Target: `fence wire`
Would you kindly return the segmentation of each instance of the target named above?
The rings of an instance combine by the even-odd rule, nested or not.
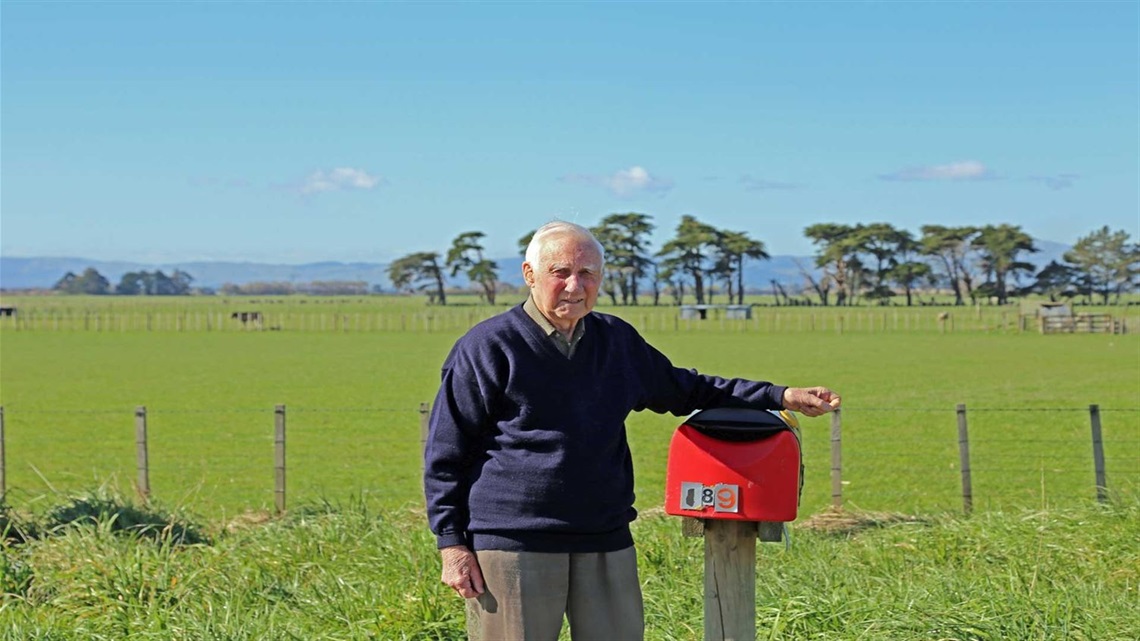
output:
[[[427,404],[410,407],[310,407],[287,405],[279,413],[275,407],[200,408],[146,407],[144,464],[136,407],[76,409],[0,408],[0,481],[8,502],[111,485],[126,495],[138,491],[146,481],[153,499],[203,512],[274,509],[277,492],[277,417],[284,417],[285,489],[288,505],[364,496],[392,505],[422,502],[422,453]],[[955,408],[849,408],[840,413],[840,501],[867,509],[924,512],[964,509],[963,466]],[[1098,491],[1088,407],[967,409],[973,509],[999,509],[1097,501]],[[1115,501],[1140,501],[1140,408],[1100,408],[1106,497]],[[813,511],[834,502],[831,434],[822,424],[802,430],[806,478],[802,511]],[[664,434],[654,433],[650,444],[644,435],[631,437],[641,496],[652,502],[663,495],[661,472],[665,468]],[[879,414],[885,411],[923,416],[908,433],[881,424]]]

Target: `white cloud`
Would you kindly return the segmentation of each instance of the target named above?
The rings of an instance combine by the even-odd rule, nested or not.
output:
[[[744,185],[745,190],[750,191],[789,190],[800,189],[800,185],[793,183],[769,180],[748,175],[742,175],[739,182]]]
[[[640,192],[665,192],[671,189],[674,184],[672,180],[652,175],[642,166],[635,165],[618,171],[610,175],[571,174],[561,177],[561,181],[571,183],[590,184],[603,186],[620,198],[630,197]]]
[[[384,181],[381,177],[371,175],[363,169],[340,167],[328,171],[317,170],[304,179],[299,189],[301,195],[310,195],[323,192],[338,191],[348,189],[372,189]]]
[[[981,162],[974,160],[967,160],[938,165],[930,165],[905,168],[888,174],[879,175],[879,179],[893,181],[940,181],[944,180],[953,181],[978,180],[991,179],[996,177],[994,173]]]
[[[1080,176],[1079,174],[1065,173],[1048,176],[1031,176],[1030,180],[1043,183],[1050,189],[1056,191],[1066,189],[1072,187],[1074,183]]]

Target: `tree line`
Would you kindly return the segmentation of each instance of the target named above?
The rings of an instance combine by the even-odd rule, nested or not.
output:
[[[169,276],[161,270],[150,272],[145,271],[129,272],[123,274],[118,284],[112,287],[109,280],[92,267],[88,267],[79,275],[69,271],[56,282],[52,289],[67,294],[104,295],[112,294],[129,296],[138,295],[186,295],[190,293],[193,277],[189,274],[177,269]]]
[[[51,289],[65,294],[175,296],[194,293],[215,294],[212,288],[191,289],[194,278],[186,272],[177,269],[168,277],[161,269],[153,272],[142,271],[125,273],[119,283],[112,287],[109,280],[93,267],[88,267],[78,275],[68,271]],[[224,295],[284,295],[302,294],[318,296],[361,295],[380,291],[376,286],[370,290],[368,282],[332,280],[301,283],[259,281],[242,284],[224,283],[218,292]]]
[[[654,251],[649,240],[656,227],[650,214],[628,212],[609,214],[591,229],[605,250],[607,259],[601,291],[615,305],[662,304],[662,299],[679,306],[690,296],[696,304],[713,304],[718,293],[724,294],[727,302],[743,304],[745,291],[770,291],[778,304],[854,305],[863,302],[884,305],[901,296],[910,307],[919,291],[941,290],[951,293],[957,306],[986,300],[1005,305],[1011,297],[1039,294],[1052,300],[1077,298],[1106,304],[1137,288],[1140,271],[1140,244],[1134,243],[1127,232],[1104,226],[1078,239],[1060,262],[1054,260],[1039,270],[1024,258],[1039,250],[1020,226],[1006,224],[977,226],[922,225],[919,235],[886,223],[856,224],[821,223],[808,226],[803,232],[816,248],[811,265],[798,264],[801,283],[745,284],[744,274],[747,261],[771,259],[764,243],[743,231],[719,229],[690,215],[683,215],[671,238]],[[430,303],[447,305],[447,279],[463,273],[474,290],[491,305],[499,292],[510,287],[500,281],[498,264],[486,257],[483,232],[469,231],[454,238],[446,253],[424,251],[407,254],[389,264],[387,274],[397,292],[425,292]],[[177,269],[169,276],[160,270],[129,272],[114,286],[92,266],[77,275],[69,271],[52,288],[67,294],[182,295],[191,293],[192,275]],[[380,286],[354,281],[333,281],[300,284],[278,283],[225,284],[222,294],[288,295],[298,293],[322,295],[377,293]],[[520,254],[524,254],[534,231],[517,240]]]
[[[798,289],[772,280],[771,289],[777,304],[855,305],[863,300],[884,306],[900,295],[910,307],[917,292],[939,289],[951,292],[956,306],[985,300],[1005,305],[1011,297],[1040,293],[1051,300],[1080,298],[1089,303],[1098,297],[1104,305],[1137,287],[1140,270],[1140,244],[1131,242],[1128,232],[1103,227],[1078,239],[1060,263],[1054,260],[1039,270],[1024,258],[1038,250],[1032,238],[1016,225],[955,226],[923,225],[918,235],[887,223],[857,224],[819,223],[804,228],[804,235],[815,245],[814,270],[799,264],[802,283]],[[745,261],[771,259],[763,242],[742,231],[718,229],[689,215],[682,216],[672,238],[651,252],[649,238],[656,227],[647,213],[612,213],[591,229],[607,253],[602,291],[615,305],[639,305],[644,291],[657,306],[664,295],[679,306],[690,293],[696,304],[712,304],[717,289],[727,295],[727,301],[742,304],[745,292],[744,273]],[[464,273],[480,295],[493,305],[498,287],[498,265],[484,257],[483,232],[465,232],[453,240],[444,260],[438,252],[414,252],[391,262],[387,273],[397,291],[426,292],[430,303],[446,304],[446,274]],[[533,236],[533,231],[517,241],[522,255]]]

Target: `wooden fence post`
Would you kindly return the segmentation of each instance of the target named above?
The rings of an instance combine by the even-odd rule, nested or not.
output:
[[[135,412],[136,442],[137,470],[137,478],[138,492],[141,498],[145,502],[149,500],[151,492],[149,482],[148,442],[147,431],[147,414],[145,406],[137,406]]]
[[[275,406],[275,506],[277,515],[283,514],[286,506],[286,412],[284,403]]]
[[[1098,403],[1089,405],[1091,427],[1097,499],[1101,503],[1106,503],[1108,499],[1107,485],[1100,416]]]
[[[838,509],[842,507],[841,438],[841,409],[836,409],[831,416],[831,474],[832,504],[834,508]]]
[[[0,502],[3,501],[6,495],[6,470],[5,439],[4,409],[0,405]]]
[[[704,641],[755,641],[756,635],[755,609],[756,551],[757,523],[722,519],[706,519],[704,523],[705,551],[704,590]]]
[[[966,410],[966,404],[957,404],[957,416],[962,486],[963,507],[966,514],[970,514],[972,510],[972,488]]]
[[[420,438],[421,442],[420,455],[421,470],[423,468],[429,432],[430,403],[426,402],[422,402],[419,406]]]

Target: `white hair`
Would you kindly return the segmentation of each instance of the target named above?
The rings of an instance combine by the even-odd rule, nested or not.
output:
[[[605,252],[602,245],[588,228],[574,223],[558,220],[554,220],[538,228],[534,233],[526,249],[525,259],[534,269],[538,267],[542,249],[549,238],[556,236],[572,236],[589,241],[593,244],[601,258],[603,267],[605,262]]]

